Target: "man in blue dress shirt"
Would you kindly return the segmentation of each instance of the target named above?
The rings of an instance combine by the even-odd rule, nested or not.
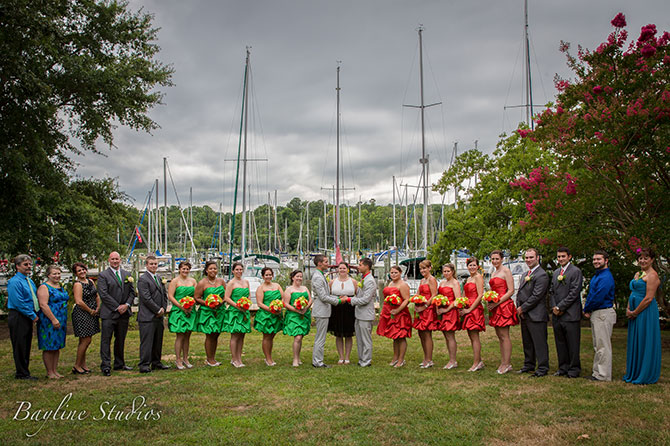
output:
[[[596,381],[611,381],[612,369],[612,354],[611,339],[613,327],[616,322],[616,313],[613,307],[615,291],[615,283],[612,275],[608,267],[608,252],[598,250],[594,253],[592,261],[596,271],[590,283],[589,290],[583,310],[584,316],[591,320],[593,345],[594,349],[593,371],[591,376],[585,378]]]
[[[32,269],[32,260],[30,256],[22,254],[13,259],[17,273],[8,282],[8,324],[13,351],[13,356],[16,370],[15,379],[35,380],[37,378],[30,375],[29,368],[30,353],[33,331],[33,323],[38,320],[37,312],[39,308],[36,293],[37,288],[29,276]]]

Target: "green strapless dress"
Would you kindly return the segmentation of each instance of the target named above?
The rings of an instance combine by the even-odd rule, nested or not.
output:
[[[257,331],[268,334],[275,334],[281,331],[283,326],[283,322],[282,313],[274,314],[259,308],[255,316],[254,323],[254,327]],[[263,297],[263,303],[268,307],[272,301],[277,299],[281,301],[281,292],[278,290],[273,290],[271,291],[265,291]]]
[[[197,331],[207,334],[220,333],[223,331],[223,324],[226,312],[225,305],[223,304],[214,310],[201,304],[199,311],[199,316],[198,320]],[[209,287],[204,290],[202,299],[204,300],[211,294],[217,294],[223,299],[225,291],[224,286],[220,286],[216,287]]]
[[[251,333],[251,316],[249,311],[243,311],[236,308],[229,307],[226,311],[223,324],[223,331],[231,333]],[[231,298],[235,303],[242,297],[249,297],[249,288],[236,288],[232,290]]]
[[[191,308],[189,313],[184,312],[178,307],[173,305],[168,318],[168,327],[170,332],[177,333],[184,333],[193,331],[197,328],[198,316],[195,306]],[[178,286],[175,290],[174,296],[177,301],[188,296],[194,297],[195,286]]]
[[[311,324],[311,309],[303,315],[292,311],[287,311],[284,320],[284,324],[283,333],[286,335],[293,336],[306,335],[310,332]],[[290,300],[291,306],[297,298],[302,297],[308,298],[308,292],[292,292]]]

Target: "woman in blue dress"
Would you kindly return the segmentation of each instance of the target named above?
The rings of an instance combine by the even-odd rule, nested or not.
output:
[[[661,362],[661,345],[659,311],[655,296],[660,283],[659,277],[652,265],[656,254],[650,249],[641,249],[638,254],[638,264],[641,269],[630,283],[631,293],[626,311],[626,315],[629,320],[628,328],[626,373],[623,378],[624,381],[635,384],[652,384],[657,382],[660,376]]]
[[[69,297],[67,293],[60,284],[61,270],[57,265],[51,265],[46,268],[47,281],[38,288],[37,293],[39,307],[37,328],[39,349],[43,351],[43,358],[48,378],[57,379],[64,377],[57,372],[60,351],[65,345],[67,313],[67,304]]]

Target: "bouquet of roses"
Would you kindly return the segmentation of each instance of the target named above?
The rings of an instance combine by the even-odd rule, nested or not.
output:
[[[302,310],[306,308],[309,302],[304,296],[300,296],[294,301],[293,306],[298,310]],[[301,318],[304,318],[304,315],[301,315]]]
[[[402,298],[396,294],[391,294],[384,299],[384,303],[396,306],[398,306],[402,304]]]
[[[427,299],[422,295],[419,294],[415,295],[410,298],[410,302],[420,306],[422,305],[426,305],[427,303]]]
[[[210,308],[215,308],[219,306],[223,301],[223,300],[219,295],[215,294],[209,294],[205,300],[205,305]]]
[[[179,300],[180,305],[186,310],[191,308],[196,304],[195,299],[191,296],[185,296]]]
[[[483,295],[483,299],[487,302],[499,303],[500,298],[499,294],[495,291],[491,290],[490,291],[486,291]]]
[[[460,309],[467,308],[469,307],[468,300],[468,298],[466,297],[455,298],[455,306]]]
[[[284,307],[284,305],[282,301],[278,299],[272,300],[269,306],[271,312],[276,314],[280,312],[281,312]]]
[[[242,310],[247,311],[250,309],[252,302],[248,297],[242,296],[244,297],[239,298],[236,304],[237,307]]]
[[[433,304],[437,307],[445,307],[449,305],[449,301],[448,297],[438,294],[433,299]]]

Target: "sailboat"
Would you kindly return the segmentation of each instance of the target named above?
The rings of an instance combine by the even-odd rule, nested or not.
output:
[[[235,187],[230,235],[230,244],[229,255],[230,263],[240,261],[245,267],[244,278],[249,280],[252,299],[255,303],[255,290],[261,284],[260,271],[263,267],[268,266],[276,270],[279,270],[280,258],[265,254],[254,254],[247,251],[247,164],[251,161],[268,161],[248,158],[248,133],[249,85],[251,69],[250,60],[250,47],[247,47],[245,65],[241,116],[240,123],[240,133],[238,147]],[[234,257],[233,251],[235,228],[237,212],[237,205],[240,171],[242,175],[242,211],[240,253]],[[229,278],[232,274],[232,268],[229,268]]]

